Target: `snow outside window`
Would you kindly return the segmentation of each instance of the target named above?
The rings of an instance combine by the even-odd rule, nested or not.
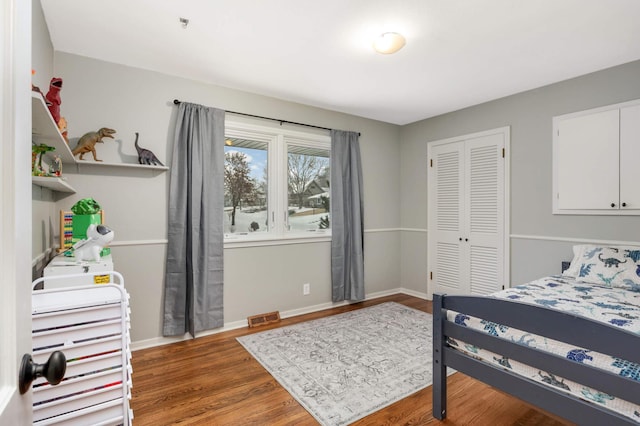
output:
[[[279,128],[227,121],[225,143],[224,210],[225,243],[330,237],[330,135]]]

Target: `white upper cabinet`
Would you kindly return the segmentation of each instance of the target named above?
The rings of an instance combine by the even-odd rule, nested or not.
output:
[[[620,132],[620,208],[623,209],[635,210],[635,214],[640,214],[640,104],[627,107],[620,109],[621,126]]]
[[[640,168],[636,165],[640,154],[640,100],[554,117],[553,122],[553,214],[597,214],[640,215]]]

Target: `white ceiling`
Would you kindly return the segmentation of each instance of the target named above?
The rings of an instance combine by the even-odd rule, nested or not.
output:
[[[56,50],[160,72],[397,124],[405,124],[616,65],[640,59],[640,0],[159,0],[41,0],[53,45]],[[407,39],[407,45],[395,55],[382,55],[371,50],[371,38],[384,31],[400,31]],[[191,20],[185,30],[179,22],[180,16]]]

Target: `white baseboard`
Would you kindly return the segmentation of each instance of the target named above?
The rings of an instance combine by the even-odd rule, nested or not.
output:
[[[131,342],[131,350],[133,351],[170,344],[192,339],[188,333],[183,336],[173,337],[160,337]],[[329,302],[302,308],[280,312],[281,318],[288,318],[351,304],[351,302],[345,301],[335,303]],[[395,289],[372,293],[366,295],[364,300],[371,300],[400,293],[428,300],[427,294],[403,288],[397,288]],[[198,333],[197,337],[202,337],[242,328],[248,327],[247,320],[240,320],[227,323],[225,323],[223,327]]]

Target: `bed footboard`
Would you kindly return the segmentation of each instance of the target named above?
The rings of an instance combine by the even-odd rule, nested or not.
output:
[[[448,310],[500,324],[616,357],[635,363],[640,364],[640,337],[627,331],[585,318],[528,304],[487,297],[449,296],[434,294],[433,305],[433,416],[441,420],[446,417],[447,398],[447,366],[468,375],[550,412],[582,425],[638,424],[628,417],[541,383],[532,380],[468,355],[448,345],[448,337],[504,356],[538,369],[590,387],[633,403],[640,405],[640,382],[614,373],[498,337],[446,320]]]
[[[446,416],[446,405],[447,383],[446,367],[443,356],[445,347],[444,326],[446,319],[446,312],[443,308],[443,296],[435,293],[433,296],[433,384],[432,388],[433,392],[433,416],[442,421]]]

